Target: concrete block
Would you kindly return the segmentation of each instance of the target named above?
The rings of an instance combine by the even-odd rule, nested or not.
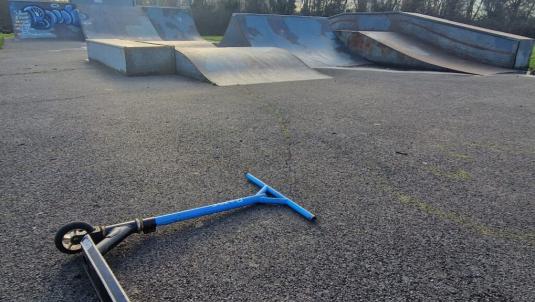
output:
[[[101,63],[117,71],[130,76],[139,75],[162,74],[171,74],[175,73],[175,60],[174,47],[163,45],[159,45],[116,39],[90,39],[86,41],[89,60]]]

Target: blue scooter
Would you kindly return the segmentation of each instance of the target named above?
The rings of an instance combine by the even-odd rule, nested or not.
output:
[[[108,226],[99,226],[95,227],[89,224],[81,222],[75,222],[65,225],[57,231],[55,238],[55,245],[62,253],[73,254],[83,252],[85,267],[87,273],[101,301],[125,302],[130,301],[124,290],[113,273],[103,256],[126,238],[135,233],[152,233],[158,227],[221,212],[257,204],[286,205],[309,221],[315,221],[315,215],[249,173],[245,173],[247,180],[261,189],[256,194],[242,198],[192,209],[159,216],[135,220]]]

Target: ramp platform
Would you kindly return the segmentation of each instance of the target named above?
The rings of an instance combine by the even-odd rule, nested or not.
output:
[[[233,14],[223,39],[219,45],[221,47],[276,47],[285,49],[301,59],[304,63],[313,68],[340,67],[346,67],[367,64],[365,60],[360,57],[350,54],[331,29],[328,18],[318,17],[290,16],[276,15],[247,14]]]
[[[439,48],[407,35],[401,33],[385,31],[354,31],[342,30],[337,32],[338,37],[346,44],[351,51],[363,57],[372,62],[382,65],[431,70],[446,70],[479,75],[488,75],[514,72],[513,70],[502,68],[464,59],[447,52]]]
[[[198,48],[176,47],[176,69],[177,73],[185,76],[212,83],[218,86],[243,85],[263,83],[325,79],[331,78],[310,68],[297,58],[287,51],[279,48],[261,47],[256,48],[246,47],[220,48]]]
[[[82,30],[86,39],[114,39],[137,40],[162,40],[149,19],[140,7],[117,6],[100,4],[101,5],[78,5],[78,8],[81,21]]]
[[[203,40],[201,41],[141,41],[141,42],[153,44],[158,45],[163,45],[175,47],[187,47],[200,48],[204,48],[208,47],[210,48],[214,48],[216,47],[213,43]]]

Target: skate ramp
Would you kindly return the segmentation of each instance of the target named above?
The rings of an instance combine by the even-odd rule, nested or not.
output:
[[[69,2],[74,4],[77,5],[105,5],[124,6],[135,6],[135,4],[136,0],[70,0]]]
[[[443,70],[460,72],[479,75],[488,75],[513,72],[513,70],[492,66],[461,58],[445,51],[437,47],[407,35],[395,32],[375,31],[337,31],[338,37],[347,45],[350,50],[372,62],[383,65],[405,68],[423,69],[430,70]]]
[[[86,39],[114,39],[137,40],[162,40],[149,19],[140,7],[133,7],[109,5],[99,4],[101,5],[78,5],[79,14],[84,35]]]
[[[396,27],[398,32],[410,35],[453,53],[460,57],[483,63],[506,68],[523,69],[527,68],[531,51],[533,48],[533,39],[503,32],[496,31],[424,15],[412,13],[404,13],[399,16]]]
[[[360,57],[350,54],[331,29],[327,18],[317,17],[248,14],[233,14],[223,39],[219,45],[221,47],[276,47],[285,49],[301,59],[304,63],[313,68],[341,67],[356,66],[366,64],[365,60]]]
[[[243,85],[280,82],[325,79],[331,78],[310,68],[297,58],[287,51],[279,48],[263,47],[254,48],[248,47],[223,48],[209,47],[198,48],[184,47],[176,47],[176,73],[195,79],[212,83],[218,86]]]
[[[191,41],[202,40],[190,11],[186,9],[163,7],[141,7],[151,22],[161,38],[162,40],[179,41]]]
[[[530,38],[469,25],[415,13],[397,12],[386,12],[382,13],[345,13],[328,18],[333,30],[370,31],[391,31],[410,36],[439,48],[458,57],[483,64],[513,69],[528,69],[529,60],[534,44],[534,40]]]
[[[126,6],[134,6],[136,1],[137,0],[70,0],[69,2],[77,5],[84,4],[100,5],[104,4],[105,5]]]

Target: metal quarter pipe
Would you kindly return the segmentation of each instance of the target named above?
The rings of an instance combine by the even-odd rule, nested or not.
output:
[[[138,40],[161,40],[160,36],[149,19],[140,7],[132,7],[97,4],[95,5],[78,5],[78,8],[83,32],[86,39],[115,39]]]
[[[301,59],[304,63],[313,68],[340,67],[346,67],[367,64],[365,60],[360,57],[350,54],[331,29],[328,18],[315,17],[250,14],[234,14],[230,22],[223,39],[219,47],[276,47],[285,49]]]

